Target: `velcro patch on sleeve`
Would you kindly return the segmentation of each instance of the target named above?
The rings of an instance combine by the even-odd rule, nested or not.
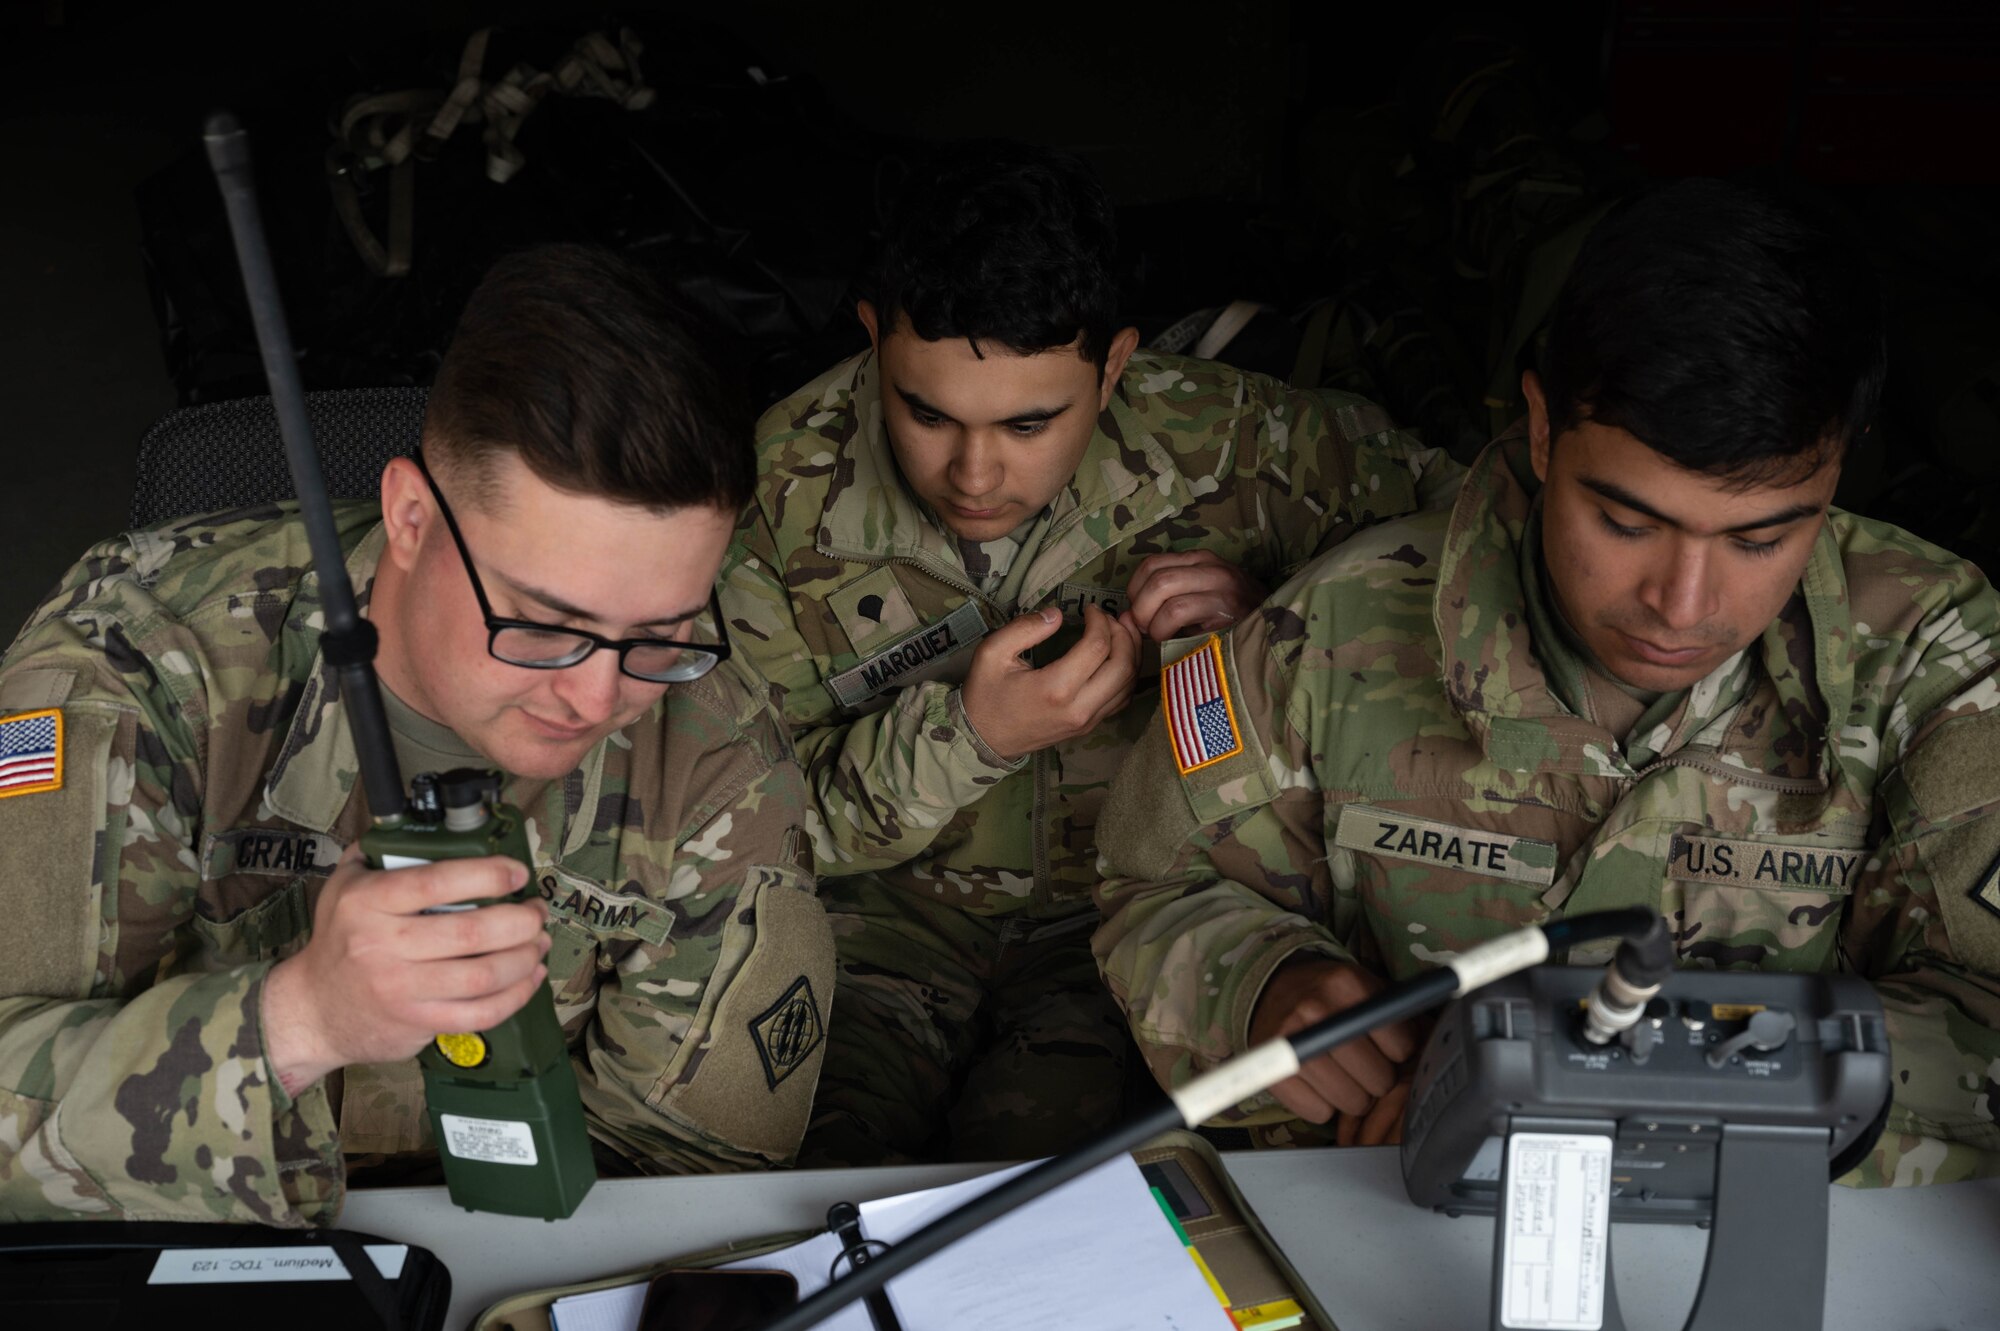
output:
[[[28,995],[52,998],[81,998],[89,995],[99,958],[102,877],[118,874],[117,850],[102,845],[109,816],[107,773],[112,752],[130,753],[134,720],[131,711],[89,705],[66,710],[59,723],[62,783],[36,798],[0,799],[0,860],[6,867],[0,882],[0,918],[17,923],[0,930],[0,998]],[[29,794],[25,784],[11,793]]]
[[[1981,880],[1974,885],[1969,894],[1972,900],[1994,916],[2000,919],[2000,860],[1995,860]]]
[[[59,790],[63,783],[63,717],[60,709],[48,708],[0,720],[0,798]]]
[[[1955,959],[1987,975],[2000,973],[2000,827],[1993,818],[1966,821],[1927,838],[1923,844],[1924,861],[1936,884],[1938,906]]]
[[[1229,689],[1229,683],[1219,635],[1211,634],[1206,642],[1161,671],[1162,712],[1176,764],[1182,777],[1243,752],[1242,736]]]
[[[1927,821],[1940,824],[2000,800],[2000,708],[1944,721],[1905,761],[1902,775],[1919,813]]]

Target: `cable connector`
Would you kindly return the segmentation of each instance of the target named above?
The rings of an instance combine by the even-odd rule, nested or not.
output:
[[[1607,969],[1587,1000],[1582,1034],[1590,1044],[1606,1045],[1640,1022],[1648,1002],[1655,996],[1674,967],[1673,951],[1664,920],[1654,915],[1651,926],[1639,935],[1624,937]]]

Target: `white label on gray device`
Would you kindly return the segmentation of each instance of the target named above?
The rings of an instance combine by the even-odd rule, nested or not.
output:
[[[1609,1247],[1609,1203],[1613,1146],[1609,1136],[1553,1133],[1516,1133],[1509,1137],[1504,1206],[1499,1221],[1504,1227],[1500,1325],[1517,1331],[1601,1331]]]
[[[350,1280],[352,1275],[331,1246],[291,1246],[190,1249],[174,1249],[161,1252],[147,1282],[153,1285],[251,1283]],[[406,1245],[372,1244],[363,1248],[384,1279],[399,1279],[407,1252]]]

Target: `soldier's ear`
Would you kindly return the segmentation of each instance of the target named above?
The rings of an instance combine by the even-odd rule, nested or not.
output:
[[[425,530],[436,516],[435,502],[413,459],[399,456],[388,463],[382,476],[381,495],[386,542],[385,555],[406,573],[413,569]]]
[[[1112,339],[1107,352],[1106,361],[1100,376],[1100,411],[1105,409],[1132,355],[1138,347],[1140,334],[1137,328],[1129,326],[1120,330]]]
[[[868,332],[872,347],[879,355],[881,342],[878,313],[872,302],[866,299],[859,299],[856,304],[856,313],[858,318]]]
[[[1522,377],[1522,391],[1528,407],[1528,424],[1531,447],[1531,463],[1539,482],[1547,483],[1551,445],[1547,405],[1538,376],[1534,370],[1526,370]]]

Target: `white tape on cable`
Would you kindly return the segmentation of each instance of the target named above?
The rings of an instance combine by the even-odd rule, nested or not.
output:
[[[1186,1124],[1191,1127],[1202,1123],[1297,1073],[1300,1065],[1296,1053],[1283,1038],[1266,1042],[1170,1093],[1170,1097],[1180,1111]]]
[[[1459,978],[1458,996],[1519,971],[1537,965],[1547,959],[1550,950],[1547,936],[1540,928],[1530,927],[1481,944],[1453,958],[1446,964]]]

